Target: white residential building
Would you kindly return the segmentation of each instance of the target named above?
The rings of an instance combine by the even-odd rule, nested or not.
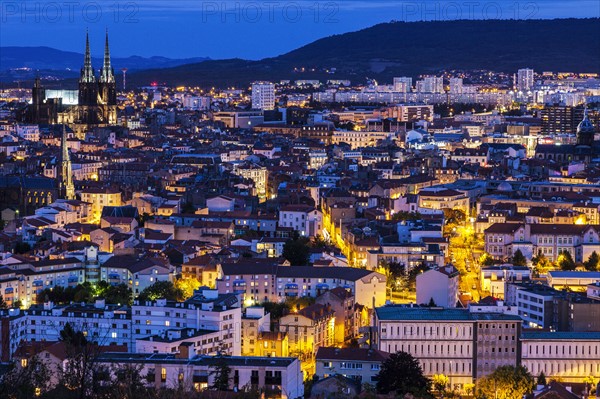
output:
[[[431,77],[425,77],[423,80],[417,81],[417,92],[422,93],[444,93],[443,77],[429,76]]]
[[[97,362],[106,366],[110,370],[124,363],[132,364],[141,366],[141,375],[147,376],[148,385],[157,388],[177,388],[181,385],[193,387],[197,391],[204,391],[214,383],[214,369],[223,359],[231,371],[229,385],[229,390],[242,391],[249,389],[258,389],[269,392],[270,397],[277,397],[283,399],[296,399],[304,397],[303,375],[300,366],[300,362],[297,358],[225,356],[221,358],[214,356],[199,356],[189,349],[191,345],[185,341],[176,354],[142,354],[104,353],[98,357]]]
[[[533,87],[534,83],[534,69],[523,68],[518,70],[517,79],[517,90],[524,92],[530,91]]]
[[[412,88],[412,78],[410,77],[396,77],[394,78],[393,79],[393,83],[394,91],[397,92],[403,93],[407,93],[411,92]]]
[[[284,227],[291,227],[302,236],[313,237],[318,235],[322,235],[323,223],[323,217],[322,212],[309,205],[286,205],[281,208],[279,212],[279,226]]]
[[[162,299],[140,303],[136,301],[132,307],[132,326],[134,334],[141,337],[164,336],[168,330],[192,328],[196,330],[211,330],[220,332],[219,341],[221,351],[233,356],[239,356],[241,352],[240,338],[241,316],[241,305],[236,295],[232,294],[219,295],[215,290],[203,290],[203,291],[184,302],[173,302]]]
[[[275,108],[275,87],[273,83],[269,82],[256,82],[252,84],[252,108],[262,110],[271,110]]]

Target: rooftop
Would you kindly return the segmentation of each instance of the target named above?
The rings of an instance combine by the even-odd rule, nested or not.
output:
[[[521,321],[521,318],[517,316],[494,313],[472,313],[466,309],[431,308],[421,307],[408,307],[404,305],[391,305],[377,308],[376,312],[378,320],[385,320],[432,321],[484,321],[488,320],[493,321]]]

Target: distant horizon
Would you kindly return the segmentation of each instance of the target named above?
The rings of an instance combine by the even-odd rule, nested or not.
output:
[[[318,0],[301,0],[286,2],[253,1],[245,2],[230,0],[217,1],[175,0],[168,2],[157,0],[101,5],[95,2],[72,3],[72,8],[47,0],[42,0],[26,8],[17,2],[4,2],[0,4],[0,47],[46,47],[83,54],[85,32],[88,28],[93,53],[102,53],[105,29],[111,36],[111,52],[114,57],[151,57],[184,58],[207,57],[213,59],[241,58],[248,60],[257,60],[277,56],[325,37],[357,31],[383,23],[397,22],[436,22],[462,20],[536,20],[600,18],[600,3],[596,0],[576,0],[565,2],[546,0],[516,2],[512,0],[500,0],[493,2],[460,2],[444,0],[437,1],[355,0],[332,1]]]
[[[246,59],[248,60],[259,60],[278,56],[294,50],[321,39],[332,36],[341,35],[368,29],[375,26],[390,23],[405,23],[410,24],[415,23],[448,22],[475,21],[505,21],[511,19],[461,19],[459,20],[429,21],[428,20],[418,21],[399,21],[393,20],[382,22],[363,28],[352,31],[320,37],[312,41],[301,46],[290,48],[279,54],[259,59]],[[205,58],[212,60],[223,60],[228,58],[216,58],[206,55],[194,54],[178,57],[172,57],[162,54],[157,54],[143,55],[134,53],[132,54],[117,54],[112,50],[118,42],[118,38],[113,37],[109,28],[108,30],[112,58],[125,58],[136,57],[147,58],[160,57],[174,59],[182,59]],[[60,48],[58,46],[46,45],[21,45],[5,44],[0,41],[0,48],[4,47],[27,48],[46,48],[63,52],[67,52],[84,55],[84,45],[82,44],[81,50]],[[102,58],[104,48],[105,32],[102,32],[101,39],[101,43],[98,43],[100,38],[96,38],[92,33],[89,33],[90,37],[91,49],[93,58]],[[536,18],[528,19],[527,21],[570,20],[568,19],[583,20],[600,19],[600,17],[587,17],[583,18],[569,17],[558,17],[554,18]],[[82,31],[83,36],[82,43],[84,43],[86,30]],[[240,58],[245,59],[241,57],[229,57],[232,58]]]

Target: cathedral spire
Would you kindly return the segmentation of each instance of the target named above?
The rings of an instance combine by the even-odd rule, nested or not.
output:
[[[108,29],[106,32],[105,45],[104,58],[104,62],[103,67],[101,72],[100,81],[104,83],[114,82],[114,75],[111,63],[109,45]]]
[[[67,125],[63,124],[63,129],[61,141],[61,172],[60,179],[61,193],[65,199],[75,199],[75,191],[73,181],[72,167],[69,153],[68,149],[67,140],[66,126]]]
[[[91,53],[90,49],[89,38],[89,34],[90,33],[86,32],[86,46],[84,62],[84,66],[81,72],[80,82],[91,83],[95,81],[94,71],[92,65]]]

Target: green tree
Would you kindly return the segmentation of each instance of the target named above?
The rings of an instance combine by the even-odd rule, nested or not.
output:
[[[445,391],[447,386],[448,386],[449,380],[449,379],[446,375],[442,374],[434,374],[432,378],[433,385],[435,389],[440,395]]]
[[[313,248],[322,249],[326,248],[329,244],[322,236],[317,234],[313,239],[311,243],[311,247]]]
[[[410,270],[408,274],[408,282],[411,288],[417,287],[416,286],[416,276],[430,269],[426,266],[427,265],[421,264],[420,265]]]
[[[122,283],[117,285],[111,285],[104,291],[103,296],[107,304],[114,304],[131,305],[132,301],[132,289],[127,285]]]
[[[74,329],[71,323],[67,322],[64,327],[59,333],[59,340],[65,343],[66,346],[70,346],[76,348],[80,348],[84,346],[88,343],[87,339],[84,333],[81,331]]]
[[[469,396],[473,393],[475,386],[475,384],[471,383],[468,383],[464,384],[464,389],[467,395],[468,396]]]
[[[399,211],[399,212],[393,214],[392,217],[392,221],[413,221],[420,220],[422,219],[422,215],[420,213],[416,212]]]
[[[7,303],[5,301],[2,296],[1,294],[0,296],[0,309],[7,309],[8,307]]]
[[[188,202],[184,203],[181,209],[181,213],[186,214],[193,214],[195,213],[197,209],[192,203]]]
[[[201,285],[197,278],[193,277],[184,277],[176,280],[174,284],[175,288],[181,293],[181,298],[178,298],[182,301],[186,300],[193,296],[195,290],[197,290]]]
[[[546,378],[544,373],[542,370],[539,375],[537,379],[537,385],[546,386],[547,384]]]
[[[478,261],[482,266],[490,266],[494,265],[495,261],[492,257],[492,256],[487,253],[483,253],[480,257]]]
[[[459,209],[452,209],[446,208],[444,209],[443,209],[445,221],[446,224],[455,225],[463,225],[466,221],[466,216],[465,212]]]
[[[574,261],[569,251],[562,251],[559,255],[557,261],[558,266],[561,270],[566,271],[570,271],[575,270],[576,266]]]
[[[498,368],[491,374],[478,380],[476,394],[478,398],[514,399],[521,398],[525,395],[531,393],[534,387],[534,378],[524,366],[503,366]]]
[[[403,396],[408,393],[417,396],[429,396],[431,383],[429,379],[424,374],[419,362],[411,355],[405,352],[398,352],[390,355],[388,359],[382,364],[381,369],[377,376],[378,377],[376,388],[379,393],[386,394],[392,392],[398,395]]]
[[[589,271],[594,271],[598,270],[598,267],[600,263],[600,257],[596,251],[593,251],[588,258],[588,259],[584,264],[585,269]]]
[[[152,285],[144,289],[140,294],[138,298],[141,301],[161,299],[166,299],[172,301],[176,301],[183,297],[183,293],[175,287],[173,283],[169,281],[157,281]]]
[[[231,379],[230,375],[231,373],[231,369],[227,362],[226,358],[222,355],[219,355],[216,360],[213,366],[211,366],[212,370],[209,375],[213,376],[213,383],[210,388],[213,390],[221,391],[225,391],[229,390],[229,383]]]
[[[583,382],[586,384],[586,391],[589,392],[590,392],[597,387],[598,383],[598,379],[595,377],[591,375],[590,375],[586,377]]]
[[[14,363],[10,365],[8,370],[0,380],[0,398],[21,399],[29,399],[47,393],[50,387],[51,371],[47,364],[37,355],[28,359],[24,366]]]
[[[427,306],[430,307],[436,307],[437,305],[434,300],[433,297],[431,297],[429,302]]]
[[[301,237],[297,239],[291,239],[286,242],[283,249],[283,257],[290,262],[291,266],[305,266],[308,264],[310,255],[310,248],[308,245],[308,238]]]
[[[269,313],[272,321],[279,320],[283,316],[289,312],[290,308],[290,304],[287,302],[263,302],[260,306],[264,307],[266,312]]]
[[[145,379],[142,375],[143,365],[127,364],[117,364],[113,371],[114,378],[109,382],[107,391],[108,397],[116,398],[137,399],[147,399],[150,393],[145,384]]]
[[[18,242],[15,246],[14,253],[17,254],[24,254],[30,251],[31,249],[31,247],[29,243],[25,242]]]
[[[516,266],[526,266],[527,264],[527,258],[525,257],[520,249],[517,249],[517,251],[515,251],[511,260],[512,264]]]
[[[554,268],[554,266],[550,260],[540,251],[538,251],[538,254],[532,258],[532,263],[537,274],[546,274],[546,273]]]
[[[86,399],[91,397],[94,390],[94,378],[101,367],[96,360],[100,353],[100,346],[96,343],[88,341],[86,334],[82,331],[73,327],[70,323],[66,323],[64,328],[59,335],[59,339],[65,344],[66,358],[62,368],[59,369],[59,388],[70,392],[69,395],[79,399]]]

